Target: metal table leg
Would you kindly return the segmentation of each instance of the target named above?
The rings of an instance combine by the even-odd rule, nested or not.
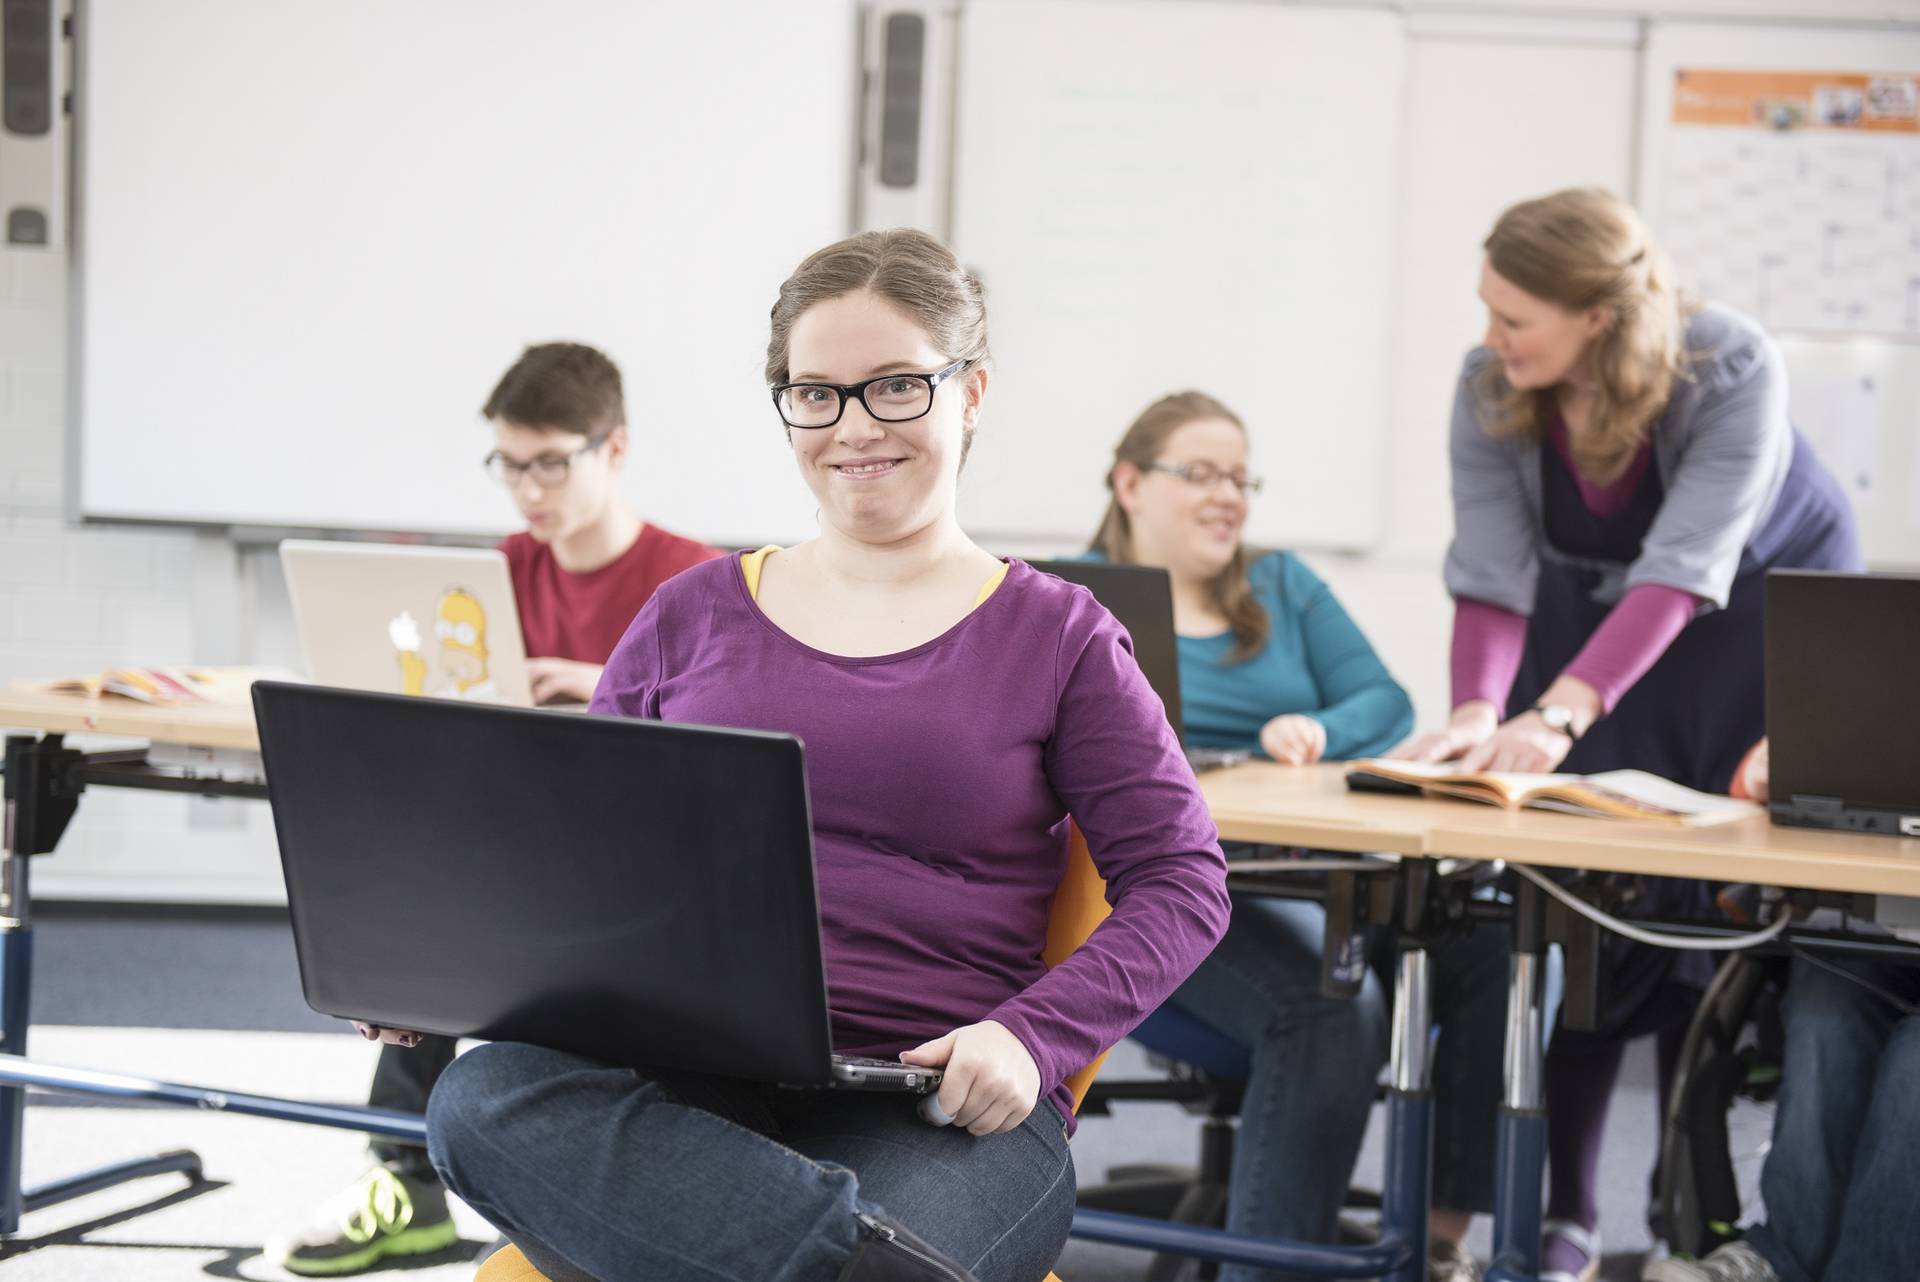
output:
[[[1386,1275],[1388,1282],[1423,1282],[1425,1277],[1431,1186],[1432,1132],[1430,958],[1425,948],[1407,947],[1398,959],[1391,1039],[1391,1083],[1387,1097],[1388,1127],[1381,1218],[1383,1239],[1406,1245],[1409,1253],[1401,1268]]]
[[[61,736],[8,736],[5,746],[4,849],[0,851],[0,1052],[16,1057],[26,1054],[29,1027],[32,948],[30,869],[32,856],[52,851],[77,808],[77,794],[64,777],[65,771],[80,760],[80,754],[64,748]],[[17,1081],[0,1084],[0,1239],[18,1233],[21,1215],[140,1177],[179,1172],[196,1181],[201,1175],[201,1159],[191,1151],[179,1150],[82,1173],[30,1190],[22,1187],[22,1163],[25,1086]]]
[[[1542,892],[1529,880],[1521,879],[1515,896],[1504,1056],[1504,1093],[1497,1134],[1493,1254],[1486,1282],[1531,1282],[1539,1271],[1545,1138],[1543,993],[1545,969]]]
[[[31,932],[27,902],[28,858],[9,849],[0,853],[0,1052],[24,1053],[28,1024],[31,969]],[[0,1237],[16,1232],[23,1209],[22,1172],[22,1135],[25,1095],[23,1087],[0,1087]],[[14,804],[9,800],[7,806],[10,822]],[[8,844],[11,848],[12,826],[9,822]]]

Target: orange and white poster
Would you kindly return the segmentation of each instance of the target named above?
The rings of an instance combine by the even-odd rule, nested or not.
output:
[[[1778,333],[1867,334],[1920,340],[1920,72],[1823,72],[1682,68],[1674,71],[1660,227],[1683,283],[1697,293],[1746,311]]]

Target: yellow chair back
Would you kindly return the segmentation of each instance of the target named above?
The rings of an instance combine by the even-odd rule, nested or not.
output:
[[[1049,967],[1058,965],[1086,940],[1112,910],[1105,897],[1105,884],[1091,858],[1089,850],[1077,824],[1072,824],[1068,861],[1051,908],[1043,959]],[[1099,1057],[1068,1077],[1067,1083],[1072,1093],[1072,1103],[1075,1113],[1108,1056],[1103,1052]]]

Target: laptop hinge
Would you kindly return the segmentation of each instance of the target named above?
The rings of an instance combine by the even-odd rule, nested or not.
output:
[[[1794,794],[1790,800],[1791,811],[1795,814],[1815,818],[1838,820],[1846,808],[1844,801],[1837,797],[1802,794]]]

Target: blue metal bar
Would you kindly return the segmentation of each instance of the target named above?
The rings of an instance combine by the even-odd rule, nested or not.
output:
[[[1382,1189],[1381,1229],[1383,1238],[1405,1244],[1406,1256],[1394,1271],[1385,1275],[1390,1282],[1425,1282],[1428,1223],[1430,1204],[1432,1130],[1432,1097],[1429,1091],[1403,1091],[1395,1088],[1387,1096],[1387,1143]]]
[[[1397,963],[1392,1031],[1386,1155],[1382,1190],[1381,1237],[1406,1244],[1409,1256],[1387,1277],[1390,1282],[1425,1282],[1431,1187],[1432,1138],[1430,957],[1424,946],[1403,947]]]
[[[17,1086],[29,1085],[81,1094],[110,1096],[186,1105],[211,1110],[368,1132],[383,1137],[420,1144],[426,1143],[426,1123],[421,1115],[374,1107],[315,1103],[212,1089],[133,1076],[41,1064],[12,1055],[0,1055],[0,1082]]]
[[[0,1053],[24,1054],[28,1030],[32,945],[32,930],[23,918],[29,857],[8,852],[0,855],[0,876],[4,876],[4,892],[0,892]],[[25,1091],[16,1087],[0,1087],[0,1237],[16,1233],[23,1210],[21,1182]]]
[[[190,1183],[199,1181],[203,1175],[202,1161],[198,1154],[188,1150],[176,1150],[150,1157],[123,1162],[66,1177],[26,1191],[23,1196],[24,1208],[29,1213],[133,1180],[162,1174],[179,1173],[186,1175]]]
[[[1539,1269],[1542,1213],[1542,1181],[1545,1145],[1544,1086],[1544,975],[1543,902],[1540,891],[1531,881],[1521,880],[1515,894],[1507,1012],[1503,1056],[1503,1099],[1497,1128],[1492,1273],[1514,1282],[1530,1282]]]
[[[1545,1116],[1541,1111],[1521,1112],[1503,1107],[1499,1116],[1497,1137],[1494,1240],[1491,1264],[1496,1270],[1509,1271],[1511,1277],[1530,1279],[1538,1272],[1542,1210],[1541,1176],[1545,1147]]]
[[[1406,1244],[1386,1237],[1376,1245],[1357,1247],[1324,1246],[1232,1233],[1223,1230],[1103,1211],[1077,1210],[1070,1230],[1075,1238],[1313,1276],[1340,1278],[1383,1277],[1406,1268],[1414,1256]]]

